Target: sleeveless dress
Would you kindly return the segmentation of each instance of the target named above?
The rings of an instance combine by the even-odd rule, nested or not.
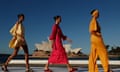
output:
[[[49,64],[67,64],[68,62],[67,54],[66,53],[64,48],[62,44],[62,40],[66,40],[67,37],[63,35],[63,34],[58,24],[54,24],[52,30],[52,32],[49,38],[50,40],[54,40],[54,42],[52,46],[52,51],[48,61]]]

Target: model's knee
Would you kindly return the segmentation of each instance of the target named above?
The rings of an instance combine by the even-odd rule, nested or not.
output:
[[[27,59],[29,55],[27,54],[25,54],[25,56]]]

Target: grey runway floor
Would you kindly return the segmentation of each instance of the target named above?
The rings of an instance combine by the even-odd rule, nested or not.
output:
[[[8,67],[9,71],[10,72],[25,72],[25,67]],[[66,67],[51,67],[49,68],[53,70],[53,72],[68,72]],[[35,72],[44,72],[43,69],[43,67],[31,67],[34,71]],[[79,68],[78,66],[78,71],[75,72],[88,72],[88,69],[86,68]],[[120,68],[116,68],[112,70],[115,72],[120,72]],[[100,72],[103,72],[103,69],[101,68],[99,68]],[[0,67],[0,72],[3,72],[1,69]]]

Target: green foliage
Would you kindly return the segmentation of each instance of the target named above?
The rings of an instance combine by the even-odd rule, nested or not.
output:
[[[108,51],[109,55],[120,55],[120,46],[114,46],[106,45],[106,47]]]

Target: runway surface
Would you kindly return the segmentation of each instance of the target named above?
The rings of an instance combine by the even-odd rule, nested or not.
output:
[[[9,71],[10,72],[25,72],[25,67],[8,67]],[[68,72],[66,67],[51,67],[49,68],[53,70],[53,72]],[[44,67],[31,67],[34,71],[35,72],[44,72]],[[75,72],[88,72],[88,68],[82,68],[78,67],[78,71]],[[111,70],[115,71],[113,72],[120,72],[120,68],[116,68]],[[103,72],[103,69],[101,68],[99,68],[100,71],[98,72]],[[1,69],[0,67],[0,72],[3,72]]]
[[[10,65],[9,67],[8,65],[9,72],[25,72],[25,66],[24,68],[25,62],[25,60],[13,60],[9,63]],[[70,64],[71,64],[79,69],[78,70],[78,71],[75,72],[88,72],[88,60],[69,60]],[[47,60],[29,60],[29,61],[31,65],[31,67],[34,71],[35,72],[44,72],[44,65],[46,64]],[[114,72],[120,72],[120,61],[118,60],[111,60],[109,61],[110,65],[110,66]],[[68,72],[67,67],[65,66],[55,65],[57,66],[52,65],[54,66],[50,66],[50,69],[54,70],[52,71],[55,72]],[[101,66],[99,66],[99,72],[103,72],[103,68],[102,70]],[[101,63],[98,59],[97,63],[100,65]],[[1,69],[0,67],[0,72],[3,72]]]

